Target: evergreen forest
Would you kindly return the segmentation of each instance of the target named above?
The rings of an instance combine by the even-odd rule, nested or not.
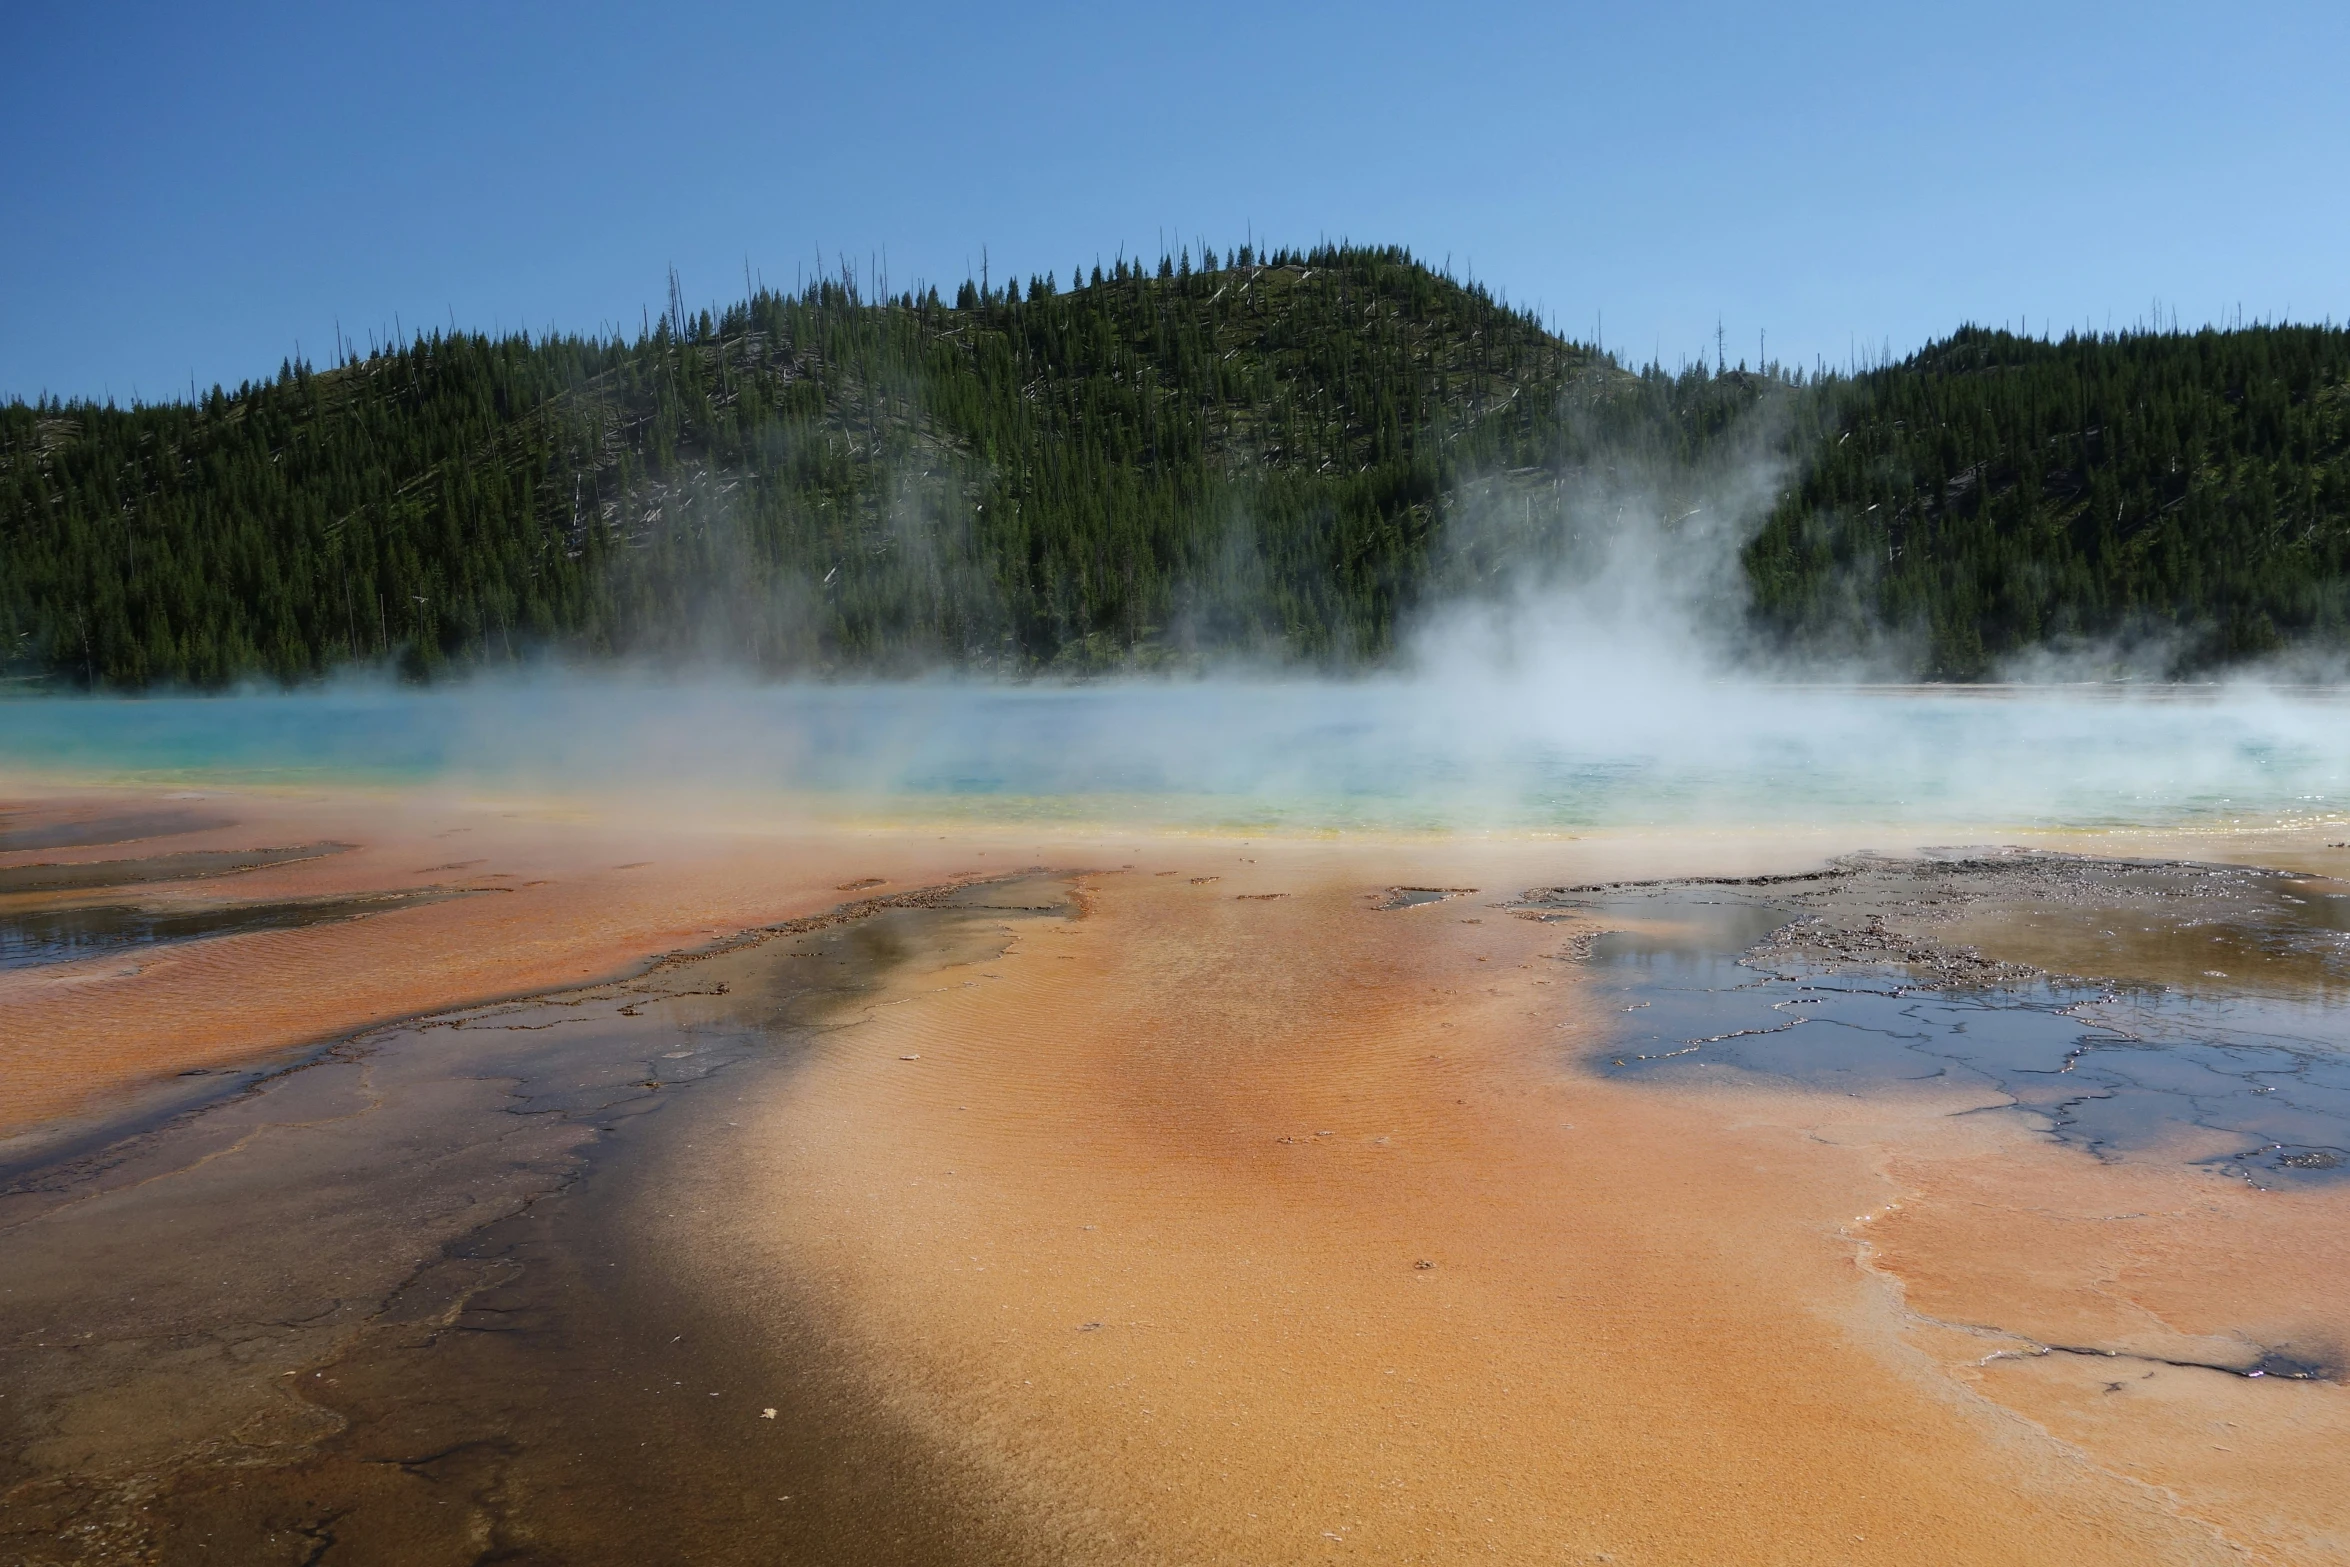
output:
[[[49,399],[0,405],[0,670],[24,686],[216,688],[253,678],[298,684],[347,663],[391,667],[412,678],[538,657],[710,660],[781,673],[1098,672],[1242,655],[1334,670],[1378,664],[1434,601],[1539,575],[1618,522],[1586,503],[1596,484],[1650,495],[1667,558],[1736,578],[1740,645],[1751,657],[1799,661],[1871,650],[1910,676],[1981,679],[2038,648],[2147,648],[2162,674],[2194,674],[2292,649],[2340,650],[2350,635],[2350,331],[2292,326],[2031,339],[1970,327],[1901,361],[1845,375],[1728,364],[1633,369],[1393,247],[1243,248],[895,295],[846,274],[706,312],[670,305],[633,338],[436,333],[187,401],[126,407]],[[1677,527],[1757,473],[1768,480],[1735,532]]]

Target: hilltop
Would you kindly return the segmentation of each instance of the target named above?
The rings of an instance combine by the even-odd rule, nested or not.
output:
[[[717,316],[677,308],[634,342],[441,334],[323,371],[290,362],[274,380],[151,409],[16,405],[0,415],[0,477],[8,614],[20,658],[104,683],[220,682],[251,670],[293,680],[348,659],[401,658],[413,672],[553,644],[594,652],[713,652],[774,668],[886,668],[946,659],[992,667],[1096,666],[1162,643],[1260,641],[1343,661],[1377,652],[1424,557],[1451,474],[1528,446],[1554,388],[1589,360],[1526,317],[1389,251],[1332,250],[1115,267],[1068,288],[1048,279],[868,301],[846,280],[757,296]]]

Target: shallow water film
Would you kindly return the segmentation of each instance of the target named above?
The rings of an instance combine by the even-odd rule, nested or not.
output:
[[[1554,895],[1606,919],[1632,916],[1642,928],[1606,931],[1590,943],[1595,989],[1622,1017],[1602,1051],[1604,1069],[1637,1077],[1732,1071],[1858,1091],[1954,1080],[1990,1089],[2055,1139],[2102,1155],[2223,1139],[2230,1151],[2200,1156],[2251,1180],[2323,1179],[2350,1168],[2350,885],[2237,868],[2015,856],[1857,864],[1839,875],[1760,886],[1675,883]],[[2047,922],[2052,882],[2094,919],[2132,929],[2125,951],[2185,947],[2196,961],[2231,963],[2162,982],[2124,967],[2105,980],[2055,974],[1946,949],[1931,932],[1963,922],[1971,930],[2023,905]],[[1887,926],[1888,910],[1909,915],[1900,930]]]

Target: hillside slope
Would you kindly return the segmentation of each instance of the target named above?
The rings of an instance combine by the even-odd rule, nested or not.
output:
[[[885,668],[943,657],[1005,668],[1103,664],[1155,645],[1269,643],[1309,658],[1357,659],[1381,650],[1429,546],[1440,494],[1459,469],[1525,456],[1543,441],[1554,389],[1588,360],[1522,315],[1388,251],[1336,250],[1145,271],[1122,265],[1074,290],[1047,282],[870,303],[841,282],[757,297],[716,319],[679,313],[633,343],[442,336],[322,372],[291,364],[274,381],[162,408],[15,405],[0,413],[0,608],[18,660],[104,683],[219,682],[249,671],[294,679],[344,660],[401,656],[414,671],[553,643],[606,652],[708,651],[774,668]]]
[[[1758,617],[1786,642],[1818,649],[1889,633],[1907,638],[1924,674],[1970,679],[2029,649],[2094,643],[2143,648],[2142,669],[2201,671],[2299,646],[2338,654],[2350,644],[2350,330],[2291,326],[2039,341],[1970,328],[1896,365],[1823,386],[1803,412],[1797,478],[1745,554]]]

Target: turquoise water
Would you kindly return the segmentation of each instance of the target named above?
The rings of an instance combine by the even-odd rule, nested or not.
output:
[[[1021,818],[1098,815],[1301,826],[1531,830],[1687,823],[1902,822],[2077,825],[2323,819],[2350,813],[2350,700],[2337,690],[1803,687],[1727,681],[1642,683],[1595,670],[1587,680],[1126,681],[1079,684],[752,685],[543,679],[426,690],[364,685],[297,694],[135,699],[30,698],[0,703],[0,768],[13,775],[165,784],[450,782],[557,792],[620,788],[785,796],[853,811],[905,809]]]

